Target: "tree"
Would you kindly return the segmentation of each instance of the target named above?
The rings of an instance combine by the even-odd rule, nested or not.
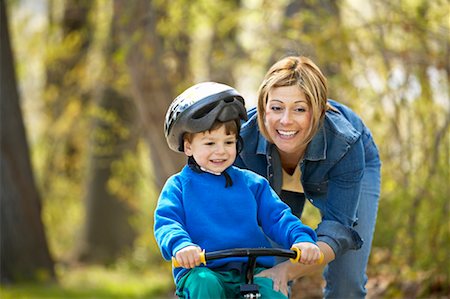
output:
[[[131,224],[131,218],[133,214],[132,206],[127,200],[132,194],[122,196],[111,188],[109,183],[114,176],[114,164],[121,160],[127,152],[136,153],[137,136],[132,127],[135,112],[134,105],[118,91],[114,89],[114,83],[102,91],[92,118],[92,133],[90,138],[89,163],[85,204],[86,218],[81,243],[78,254],[78,259],[84,262],[108,264],[113,262],[128,249],[132,247],[136,233]],[[129,190],[133,189],[133,181],[129,181]]]
[[[8,28],[6,4],[0,0],[1,56],[1,150],[0,160],[1,168],[1,186],[0,190],[1,216],[1,238],[0,242],[1,258],[0,270],[2,283],[12,282],[54,280],[55,274],[40,213],[41,213],[40,197],[36,187],[29,155],[29,150],[20,106],[12,51]]]
[[[136,116],[136,109],[130,98],[129,86],[121,80],[127,75],[123,59],[118,58],[125,45],[120,45],[118,33],[121,22],[121,11],[114,12],[110,21],[109,38],[104,41],[104,50],[98,58],[105,61],[105,66],[100,76],[101,78],[92,92],[93,98],[89,115],[91,119],[88,154],[89,165],[87,170],[86,189],[84,204],[86,214],[80,247],[78,249],[78,259],[84,262],[108,264],[113,262],[122,254],[131,249],[137,233],[131,223],[131,219],[135,212],[133,208],[136,199],[133,193],[135,189],[137,169],[131,169],[132,165],[117,168],[127,154],[136,155],[136,147],[140,132]],[[127,184],[125,192],[120,192],[121,187],[117,186]]]
[[[91,91],[84,81],[88,71],[86,59],[93,39],[91,23],[88,21],[94,2],[86,0],[71,0],[64,2],[64,8],[62,20],[58,21],[54,15],[54,2],[49,3],[49,25],[46,50],[47,55],[45,63],[46,70],[44,102],[44,112],[48,121],[47,129],[44,133],[45,143],[49,145],[46,157],[46,165],[42,179],[42,189],[48,193],[52,192],[52,183],[51,179],[53,174],[75,180],[75,174],[79,163],[75,163],[84,151],[83,144],[77,138],[78,125],[83,117],[90,100]],[[58,129],[63,121],[67,129]],[[70,112],[72,110],[77,112]],[[63,162],[70,161],[70,163]]]
[[[174,173],[180,170],[185,161],[184,155],[175,153],[169,150],[166,143],[163,128],[165,112],[176,95],[197,80],[215,80],[233,85],[233,67],[237,64],[236,57],[240,49],[237,42],[237,32],[238,18],[233,14],[238,10],[240,1],[228,1],[212,2],[196,1],[192,2],[181,0],[168,2],[139,0],[132,3],[124,0],[115,0],[115,11],[121,15],[121,44],[127,45],[126,54],[126,62],[130,76],[133,99],[138,110],[144,131],[144,136],[149,146],[154,172],[154,182],[157,189],[161,189],[167,178]],[[208,38],[203,38],[203,43],[199,43],[193,36],[196,29],[203,30],[205,25],[210,32],[219,25],[221,29]],[[205,76],[191,73],[197,63],[207,68],[201,71]],[[201,51],[202,61],[192,61],[191,57],[195,51]]]
[[[352,68],[346,73],[353,79],[364,108],[366,119],[378,143],[382,160],[382,190],[377,225],[373,247],[389,248],[389,253],[383,262],[392,266],[397,284],[404,284],[404,280],[411,280],[408,273],[424,277],[414,294],[403,294],[407,297],[426,296],[433,289],[448,293],[449,266],[447,249],[449,245],[449,208],[448,199],[449,189],[450,99],[448,84],[450,76],[448,10],[448,1],[423,1],[394,3],[390,1],[381,0],[370,2],[369,13],[364,13],[356,7],[350,8],[346,24],[352,27]]]
[[[182,44],[175,48],[177,57],[170,57],[173,52],[170,48],[165,47],[166,42],[158,29],[158,25],[164,18],[166,9],[170,9],[170,4],[162,2],[158,4],[154,1],[139,0],[131,2],[124,0],[114,0],[114,13],[119,19],[117,25],[121,40],[121,44],[128,46],[125,50],[126,63],[130,78],[132,98],[139,112],[140,119],[143,129],[143,135],[150,149],[151,159],[154,172],[154,183],[159,191],[168,177],[181,169],[185,159],[183,155],[175,153],[169,150],[165,141],[163,127],[166,111],[174,97],[177,85],[187,80],[179,74],[185,75],[188,71],[182,66],[188,55],[184,46],[186,38],[182,35],[178,42]],[[176,63],[175,67],[169,68],[166,63],[169,59]],[[178,35],[171,38],[176,41]],[[174,24],[170,26],[178,26]]]
[[[87,151],[87,142],[89,134],[88,123],[88,108],[92,101],[92,70],[89,66],[89,52],[94,39],[93,27],[89,20],[96,2],[85,0],[69,0],[64,2],[49,1],[47,8],[47,25],[43,31],[38,51],[43,52],[43,92],[41,97],[31,99],[40,104],[36,114],[42,125],[39,130],[35,130],[37,136],[34,151],[42,153],[36,163],[36,177],[47,211],[45,221],[50,244],[56,260],[73,258],[74,252],[68,248],[75,248],[79,242],[80,221],[82,208],[83,188],[86,178],[85,172]]]

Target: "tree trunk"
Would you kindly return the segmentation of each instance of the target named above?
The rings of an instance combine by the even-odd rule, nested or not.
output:
[[[90,162],[87,181],[86,210],[86,221],[79,254],[79,260],[85,262],[106,264],[114,262],[119,256],[132,247],[136,234],[129,221],[134,212],[126,200],[110,189],[108,183],[115,174],[112,167],[114,163],[121,160],[127,151],[135,152],[137,138],[131,127],[135,113],[133,105],[116,91],[110,88],[103,92],[97,109],[99,113],[95,113],[90,145]],[[103,117],[106,113],[109,117]]]
[[[113,166],[121,161],[127,152],[135,153],[139,132],[136,126],[136,110],[134,105],[128,97],[127,86],[117,84],[125,75],[122,61],[115,60],[116,54],[123,50],[124,45],[119,43],[118,24],[123,12],[113,12],[111,27],[105,55],[107,68],[104,75],[104,85],[100,84],[97,89],[99,94],[93,115],[93,122],[90,140],[89,161],[90,159],[87,183],[86,208],[86,219],[83,237],[79,254],[79,260],[86,262],[107,264],[113,262],[121,254],[132,247],[136,234],[130,222],[134,212],[124,196],[111,189],[109,182],[116,176],[123,175],[113,169]],[[127,186],[128,189],[133,190],[133,186]]]
[[[86,89],[82,82],[86,72],[86,57],[93,39],[92,26],[88,21],[88,17],[94,5],[94,1],[86,0],[69,0],[64,2],[64,12],[62,22],[56,24],[52,15],[54,9],[52,3],[49,4],[49,17],[50,29],[48,41],[50,50],[46,62],[46,76],[44,100],[44,107],[47,118],[48,124],[44,133],[45,143],[52,145],[46,153],[41,184],[43,192],[50,193],[53,186],[52,176],[67,176],[70,181],[75,179],[73,174],[77,172],[77,163],[61,163],[61,161],[78,161],[84,150],[83,144],[77,141],[75,136],[77,121],[72,119],[63,120],[69,127],[66,131],[54,130],[63,117],[67,117],[67,107],[80,106],[80,111],[83,111],[90,99],[90,89]],[[79,120],[82,116],[82,112],[73,117]],[[75,39],[79,42],[69,42]],[[54,41],[59,40],[59,45]]]
[[[209,76],[210,80],[235,86],[235,79],[233,73],[233,69],[237,63],[237,57],[244,57],[244,52],[238,41],[238,27],[239,23],[237,21],[231,22],[230,20],[235,18],[227,12],[225,10],[220,17],[217,23],[211,26],[226,28],[226,31],[220,30],[213,30],[211,42],[211,50],[208,54],[209,68]],[[238,11],[241,0],[234,0],[232,1],[228,1],[228,5],[233,6],[232,10]]]
[[[0,157],[1,173],[0,201],[1,205],[1,259],[0,270],[2,283],[25,281],[43,281],[55,279],[54,265],[49,252],[41,216],[40,198],[35,183],[29,156],[29,150],[20,106],[7,21],[6,7],[4,0],[0,0],[1,56],[1,110],[1,153]]]
[[[129,46],[126,55],[126,61],[131,80],[133,99],[138,110],[144,132],[144,136],[149,146],[154,173],[154,182],[159,191],[168,177],[181,169],[185,161],[184,155],[175,153],[168,148],[163,131],[165,117],[165,113],[174,97],[175,86],[185,78],[179,78],[179,74],[170,72],[164,63],[166,50],[161,37],[158,33],[157,26],[158,19],[163,12],[161,7],[156,7],[155,1],[138,0],[131,2],[124,0],[116,0],[114,7],[115,22],[117,30],[120,34],[122,44]],[[187,56],[182,60],[186,60]]]

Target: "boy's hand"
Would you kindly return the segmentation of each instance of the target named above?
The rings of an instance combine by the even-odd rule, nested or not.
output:
[[[318,263],[321,258],[321,252],[318,246],[312,243],[306,242],[302,242],[292,245],[292,247],[298,248],[301,252],[301,256],[299,262],[303,264],[309,265]]]
[[[200,255],[203,251],[199,248],[201,247],[191,245],[184,248],[183,248],[177,252],[175,257],[180,266],[184,268],[193,268],[200,265],[201,263]]]

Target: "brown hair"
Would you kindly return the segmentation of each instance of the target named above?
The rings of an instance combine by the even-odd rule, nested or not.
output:
[[[194,135],[199,133],[206,132],[210,132],[219,128],[223,125],[225,126],[225,131],[227,135],[231,135],[233,134],[237,137],[239,133],[238,130],[238,125],[235,120],[231,120],[226,122],[221,122],[217,120],[213,123],[213,124],[209,130],[204,131],[196,133],[185,133],[183,137],[183,140],[187,140],[188,142],[192,142]]]
[[[272,142],[265,126],[265,111],[268,99],[268,94],[272,88],[296,85],[305,95],[308,105],[312,112],[311,126],[305,140],[305,144],[309,143],[317,131],[324,117],[326,109],[333,109],[327,102],[327,80],[315,63],[308,58],[301,56],[290,56],[282,59],[273,64],[267,72],[259,89],[257,106],[258,116],[258,124],[261,132],[265,138]]]

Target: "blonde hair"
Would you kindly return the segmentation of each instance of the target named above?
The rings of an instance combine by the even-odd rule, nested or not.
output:
[[[259,89],[257,106],[258,116],[258,124],[261,132],[266,139],[273,143],[269,135],[265,125],[265,111],[268,99],[268,94],[271,89],[279,87],[292,86],[296,85],[305,95],[308,105],[312,112],[311,123],[308,133],[303,144],[308,144],[312,139],[318,130],[321,123],[324,117],[326,110],[333,109],[327,102],[327,81],[325,77],[317,66],[313,61],[306,57],[300,56],[290,56],[282,59],[273,64],[267,72]]]

